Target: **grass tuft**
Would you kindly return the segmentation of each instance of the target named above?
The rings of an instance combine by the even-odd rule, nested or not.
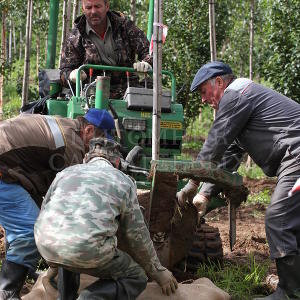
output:
[[[206,277],[210,279],[215,285],[224,290],[230,294],[233,300],[237,299],[241,300],[246,299],[251,299],[251,295],[252,296],[258,293],[262,293],[266,294],[270,291],[267,291],[265,286],[262,283],[265,279],[271,262],[268,260],[262,263],[256,263],[255,257],[253,253],[250,253],[247,260],[244,264],[237,264],[233,262],[225,261],[222,266],[219,262],[219,264],[212,263],[206,264],[201,264],[198,269],[197,275],[200,277]]]

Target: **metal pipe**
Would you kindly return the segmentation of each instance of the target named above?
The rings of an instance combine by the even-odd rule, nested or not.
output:
[[[105,65],[99,65],[85,64],[87,65],[82,65],[78,70],[76,77],[76,97],[80,97],[80,78],[79,73],[80,75],[80,70],[89,70],[87,69],[92,68],[95,70],[108,70],[113,71],[128,72],[133,73],[137,71],[133,68],[125,67],[109,66]],[[172,102],[176,103],[176,80],[174,75],[171,71],[162,70],[162,74],[170,77],[172,85],[171,89],[172,93]],[[147,72],[150,74],[154,73],[153,72],[153,70]]]
[[[46,68],[49,69],[54,69],[55,67],[56,50],[57,34],[58,20],[59,4],[59,0],[50,0],[50,16],[48,34],[48,40],[47,59]]]
[[[154,11],[154,0],[150,0],[149,3],[149,14],[148,21],[147,38],[150,42],[151,41],[151,37],[153,32],[153,27]]]
[[[102,109],[108,109],[108,101],[110,93],[110,77],[104,76],[97,76],[96,83],[96,91],[95,108]]]
[[[153,40],[153,106],[152,129],[152,160],[159,160],[160,134],[161,107],[162,93],[162,25],[163,15],[162,4],[163,0],[155,0],[154,9],[154,21],[153,25],[154,29]]]

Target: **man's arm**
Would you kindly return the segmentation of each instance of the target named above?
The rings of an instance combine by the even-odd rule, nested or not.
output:
[[[127,34],[129,38],[129,44],[132,50],[137,54],[138,58],[138,60],[148,62],[152,67],[153,61],[152,55],[151,57],[149,53],[149,48],[150,44],[146,36],[142,30],[135,26],[133,22],[131,21],[127,21],[126,28],[127,26]]]
[[[218,168],[225,169],[231,172],[232,172],[236,171],[239,167],[243,157],[245,151],[234,142],[229,147],[225,152],[221,161],[218,166]],[[212,197],[217,196],[222,190],[222,189],[218,187],[218,186],[212,183],[204,183],[201,188],[200,193],[209,199]]]
[[[148,230],[144,221],[144,218],[139,206],[136,193],[136,189],[132,186],[129,197],[126,201],[126,206],[123,212],[121,212],[120,230],[127,243],[128,249],[129,254],[133,257],[135,261],[141,265],[149,276],[158,269],[161,270],[166,270],[162,266],[158,258],[155,250]]]
[[[251,102],[242,94],[236,91],[229,91],[226,92],[221,100],[218,112],[216,118],[201,151],[199,153],[197,159],[201,160],[214,162],[219,168],[226,169],[229,171],[236,171],[238,168],[242,159],[244,152],[242,148],[238,146],[235,140],[245,127],[252,113],[252,107]],[[200,216],[204,215],[209,201],[213,197],[219,194],[223,190],[216,185],[211,183],[204,183],[199,192],[193,199],[193,204],[196,206]]]
[[[220,102],[219,108],[214,122],[210,130],[207,138],[202,148],[197,157],[198,160],[210,161],[218,165],[221,161],[225,152],[244,129],[252,113],[252,103],[242,94],[236,91],[229,90],[225,93]]]
[[[129,197],[126,201],[126,205],[121,213],[121,219],[120,226],[121,232],[125,238],[128,248],[126,249],[136,262],[141,265],[149,277],[160,285],[163,293],[169,295],[175,292],[178,286],[177,281],[169,270],[162,266],[158,258],[155,250],[148,230],[145,224],[143,216],[138,203],[136,192],[136,188],[132,186]]]
[[[61,58],[60,75],[64,85],[69,78],[70,73],[74,70],[80,67],[83,63],[84,56],[85,50],[82,46],[81,42],[81,38],[79,33],[77,29],[73,29],[72,31],[66,40],[65,45],[62,51]]]

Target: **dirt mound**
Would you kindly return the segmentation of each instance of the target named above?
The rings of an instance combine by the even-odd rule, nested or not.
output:
[[[246,177],[244,177],[243,181],[245,186],[249,189],[250,193],[258,193],[264,190],[264,189],[268,189],[271,191],[273,191],[275,187],[276,183],[276,179],[271,178],[257,179],[253,179]]]

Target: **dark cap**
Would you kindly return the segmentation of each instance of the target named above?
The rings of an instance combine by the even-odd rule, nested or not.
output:
[[[220,61],[214,61],[206,64],[201,67],[197,72],[193,80],[190,90],[192,92],[196,91],[199,86],[204,82],[208,80],[217,76],[228,74],[233,74],[232,70],[229,65],[226,64]]]
[[[115,129],[115,125],[113,117],[110,114],[107,110],[102,109],[90,108],[84,116],[85,119],[91,124],[103,130],[108,138],[112,138],[109,133],[111,129]]]
[[[89,151],[85,156],[84,162],[86,163],[90,161],[92,158],[97,157],[102,157],[110,161],[114,166],[114,167],[119,168],[120,162],[122,156],[120,152],[120,144],[113,140],[104,138],[105,137],[98,137],[100,138],[95,138],[90,140],[89,145]]]

